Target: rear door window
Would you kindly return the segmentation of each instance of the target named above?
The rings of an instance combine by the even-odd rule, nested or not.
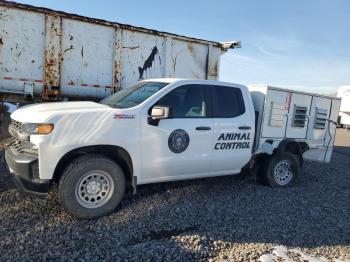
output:
[[[211,91],[212,97],[212,113],[214,118],[231,118],[236,117],[245,113],[245,108],[243,96],[240,88],[233,87],[227,86],[220,86],[214,85],[211,86],[212,92]]]

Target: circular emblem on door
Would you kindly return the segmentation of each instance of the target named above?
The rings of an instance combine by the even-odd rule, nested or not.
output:
[[[175,153],[180,153],[184,152],[187,148],[189,144],[189,136],[186,131],[185,131],[181,129],[176,129],[178,130],[174,130],[170,135],[168,141],[168,145],[170,150]]]

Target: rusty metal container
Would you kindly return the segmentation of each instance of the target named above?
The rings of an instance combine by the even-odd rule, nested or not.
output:
[[[227,49],[239,47],[240,43],[236,41],[221,43],[188,37],[112,22],[11,2],[0,1],[0,95],[8,101],[19,102],[24,99],[35,101],[52,101],[66,99],[100,99],[118,90],[129,86],[142,79],[165,77],[171,77],[198,79],[218,79],[220,57]]]

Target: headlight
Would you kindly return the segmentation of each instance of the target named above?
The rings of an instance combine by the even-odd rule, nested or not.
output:
[[[32,135],[41,134],[50,134],[52,131],[54,127],[54,125],[52,124],[40,124],[26,123],[22,125],[23,130],[27,133]]]

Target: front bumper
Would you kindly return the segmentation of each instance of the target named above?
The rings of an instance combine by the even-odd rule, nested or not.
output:
[[[39,179],[38,157],[35,155],[23,153],[14,153],[11,147],[5,148],[5,162],[13,178],[15,184],[18,189],[23,192],[32,195],[42,198],[45,198],[48,194],[51,184],[50,180]]]

